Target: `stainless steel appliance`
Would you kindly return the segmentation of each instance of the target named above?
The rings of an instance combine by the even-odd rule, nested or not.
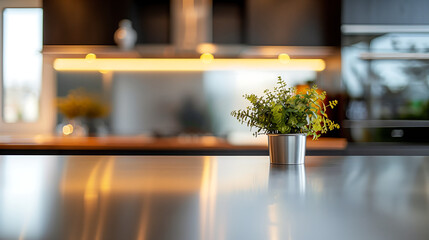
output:
[[[380,141],[429,142],[428,134],[429,130],[429,26],[379,25],[342,25],[342,73],[343,85],[350,99],[346,112],[347,119],[344,123],[344,127],[349,128],[352,141]]]

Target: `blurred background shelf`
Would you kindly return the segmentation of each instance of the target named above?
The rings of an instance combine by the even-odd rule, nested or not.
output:
[[[346,128],[394,128],[403,127],[407,128],[412,127],[429,127],[429,120],[344,120],[342,126]]]
[[[429,60],[429,53],[403,53],[399,52],[391,53],[372,53],[366,52],[368,53],[361,53],[359,57],[363,60]]]

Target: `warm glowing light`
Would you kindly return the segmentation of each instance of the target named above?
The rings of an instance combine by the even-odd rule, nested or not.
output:
[[[200,56],[200,60],[201,59],[203,63],[209,63],[213,62],[214,56],[212,54],[208,53],[204,53]]]
[[[102,74],[106,74],[110,72],[107,70],[100,70],[98,71]]]
[[[154,58],[150,59],[136,58],[98,58],[89,62],[84,59],[59,58],[54,61],[54,69],[58,71],[223,71],[252,70],[267,71],[298,70],[323,71],[325,68],[325,62],[321,59],[290,59],[286,64],[276,59],[212,59],[209,65],[199,59],[193,58],[194,59]]]
[[[219,142],[218,138],[213,136],[204,136],[199,139],[203,145],[210,146],[217,146],[215,145],[219,143]]]
[[[289,60],[291,60],[289,55],[284,53],[282,53],[278,55],[278,60],[282,63],[287,63],[291,61]]]
[[[63,126],[62,130],[64,135],[67,135],[65,136],[72,134],[73,132],[73,126],[70,124],[66,124],[68,125]]]
[[[90,53],[86,55],[85,59],[87,63],[91,63],[92,62],[96,59],[96,55],[94,53]]]
[[[211,43],[202,43],[197,46],[197,49],[198,53],[202,54],[205,53],[216,53],[217,49],[216,45],[215,45]]]

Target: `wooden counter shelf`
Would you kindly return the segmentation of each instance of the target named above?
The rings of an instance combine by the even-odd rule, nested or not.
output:
[[[118,136],[96,137],[66,137],[44,136],[18,137],[14,136],[0,136],[0,154],[51,154],[104,155],[150,155],[154,154],[159,155],[262,155],[268,155],[268,150],[267,145],[264,140],[260,144],[248,143],[233,144],[224,139],[212,136],[205,136],[193,137],[189,136],[179,137],[157,138],[141,136],[125,137]],[[322,138],[317,141],[307,140],[307,154],[319,153],[318,154],[326,152],[330,154],[334,151],[343,151],[347,145],[346,139],[338,138]]]

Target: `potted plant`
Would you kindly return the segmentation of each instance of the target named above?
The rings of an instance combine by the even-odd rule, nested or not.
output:
[[[329,101],[326,105],[323,101],[326,96],[326,92],[318,90],[315,85],[304,92],[297,92],[295,88],[289,88],[279,75],[277,85],[273,91],[266,89],[263,96],[258,97],[254,94],[246,94],[242,96],[252,104],[244,109],[236,110],[231,112],[232,116],[238,119],[240,123],[244,123],[251,128],[256,128],[254,135],[264,134],[268,135],[268,139],[270,159],[271,163],[276,164],[303,164],[305,157],[306,136],[312,136],[315,141],[322,134],[334,129],[339,128],[338,124],[330,120],[326,112],[326,106],[334,108],[338,100]]]
[[[96,96],[87,92],[83,89],[76,89],[70,91],[66,97],[58,98],[57,100],[57,104],[59,112],[64,115],[63,122],[58,125],[57,130],[57,134],[64,136],[82,136],[93,135],[97,133],[97,127],[103,127],[100,121],[96,121],[107,115],[109,111],[108,107]]]

